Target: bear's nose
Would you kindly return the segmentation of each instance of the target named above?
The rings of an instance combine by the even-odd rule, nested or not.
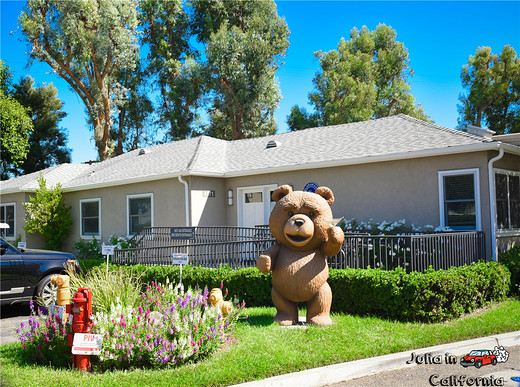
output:
[[[299,227],[303,226],[304,222],[304,220],[302,219],[296,219],[294,222],[297,227]]]

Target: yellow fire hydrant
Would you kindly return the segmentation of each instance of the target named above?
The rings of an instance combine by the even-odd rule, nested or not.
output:
[[[57,300],[57,305],[63,307],[63,314],[62,321],[67,321],[68,315],[65,310],[65,306],[69,304],[71,299],[70,284],[70,277],[67,275],[53,275],[51,278],[51,283],[55,284],[58,287],[56,296]]]
[[[217,288],[215,288],[211,290],[211,291],[209,299],[212,305],[215,307],[219,308],[222,312],[223,316],[227,316],[232,310],[232,303],[229,301],[224,301],[221,289]]]

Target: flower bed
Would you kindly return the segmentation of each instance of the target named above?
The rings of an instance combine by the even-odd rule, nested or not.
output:
[[[235,300],[233,311],[225,317],[221,311],[210,303],[208,289],[184,290],[182,286],[162,285],[154,282],[146,288],[140,303],[137,307],[123,305],[118,298],[108,311],[94,312],[92,333],[103,335],[103,343],[100,356],[92,356],[93,367],[98,370],[115,369],[124,369],[137,367],[158,368],[177,365],[207,356],[217,350],[222,343],[229,339],[230,329],[244,305]],[[29,358],[35,363],[66,367],[70,362],[71,349],[67,345],[67,335],[71,333],[71,315],[64,323],[59,318],[48,315],[44,308],[36,312],[34,308],[27,327],[23,325],[17,332]],[[96,293],[94,288],[93,293],[94,298]]]

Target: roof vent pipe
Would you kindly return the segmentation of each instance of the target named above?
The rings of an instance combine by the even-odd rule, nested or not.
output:
[[[149,150],[145,148],[141,148],[139,151],[138,155],[145,155],[145,154],[149,153]]]

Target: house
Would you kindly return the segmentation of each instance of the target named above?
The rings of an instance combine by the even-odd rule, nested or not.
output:
[[[409,224],[447,226],[455,230],[480,230],[485,232],[488,257],[496,257],[497,252],[520,242],[520,134],[494,136],[492,131],[473,127],[464,132],[421,121],[403,114],[369,121],[315,128],[245,140],[226,141],[203,136],[136,150],[93,165],[58,165],[42,171],[49,187],[61,182],[66,201],[72,208],[74,225],[64,248],[71,249],[75,240],[90,238],[107,240],[110,235],[132,235],[147,226],[203,226],[208,225],[253,226],[267,223],[272,204],[270,193],[280,184],[290,184],[296,189],[317,185],[329,186],[335,194],[334,215],[365,221],[392,221],[405,218]],[[41,247],[41,240],[23,230],[24,209],[22,205],[35,190],[39,172],[1,182],[1,221],[11,224],[7,237],[13,240],[20,236],[30,246]]]

